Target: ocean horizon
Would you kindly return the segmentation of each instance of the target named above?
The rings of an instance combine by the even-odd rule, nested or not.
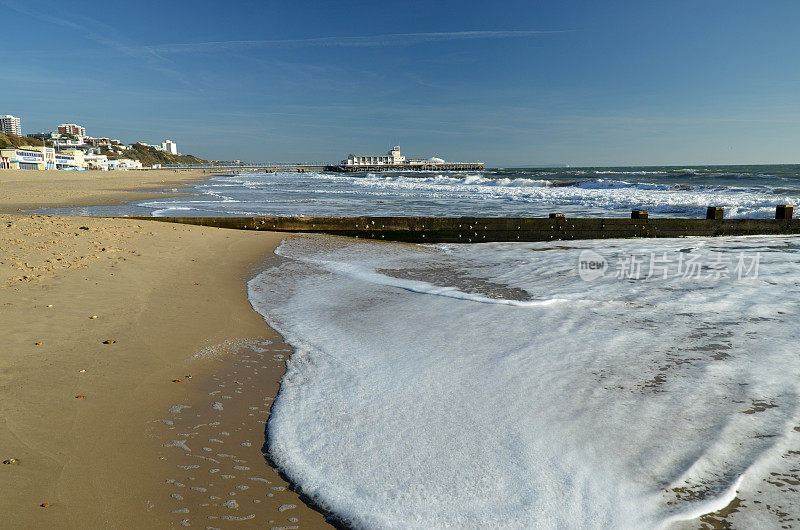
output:
[[[54,214],[187,216],[290,216],[294,215],[325,216],[484,216],[545,217],[551,212],[561,212],[573,217],[628,216],[633,209],[646,210],[654,217],[703,217],[708,206],[725,206],[727,218],[765,218],[773,216],[775,204],[798,204],[800,200],[800,165],[756,165],[752,166],[671,166],[596,168],[535,168],[493,169],[465,172],[392,172],[363,173],[224,171],[225,175],[213,176],[195,186],[192,196],[140,201],[121,206],[42,210]]]

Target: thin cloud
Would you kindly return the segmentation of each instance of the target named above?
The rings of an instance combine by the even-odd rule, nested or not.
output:
[[[133,46],[121,36],[118,29],[102,22],[84,15],[78,14],[71,10],[49,14],[53,12],[52,8],[31,1],[21,2],[6,0],[0,0],[0,5],[50,24],[61,26],[82,34],[86,38],[103,46],[117,51],[134,59],[141,61],[155,71],[175,77],[183,82],[188,83],[182,74],[173,68],[170,60],[160,56],[153,50],[146,47]]]
[[[470,31],[390,34],[354,37],[325,37],[302,39],[264,40],[242,40],[168,44],[142,47],[151,52],[159,54],[173,54],[236,51],[246,49],[271,48],[337,47],[375,47],[402,46],[459,40],[527,38],[570,32],[572,30],[554,30],[550,31],[528,30],[516,31]]]

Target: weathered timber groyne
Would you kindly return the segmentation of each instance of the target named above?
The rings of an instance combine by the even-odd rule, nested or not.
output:
[[[535,218],[423,217],[134,217],[142,219],[236,229],[316,233],[371,239],[416,243],[453,243],[522,242],[595,239],[706,236],[731,236],[800,234],[800,219],[697,219],[675,218],[637,219],[615,218]]]

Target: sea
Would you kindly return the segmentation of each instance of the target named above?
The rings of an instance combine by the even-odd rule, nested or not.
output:
[[[415,245],[296,234],[283,240],[273,260],[247,284],[251,304],[294,348],[267,426],[266,448],[270,458],[315,506],[343,525],[361,528],[791,528],[800,522],[800,236],[773,236],[512,243]],[[208,215],[542,216],[554,211],[575,217],[627,217],[632,209],[648,210],[652,217],[703,217],[707,206],[725,206],[727,217],[773,217],[776,204],[800,204],[800,166],[499,169],[465,173],[245,173],[214,177],[196,186],[196,195],[149,200],[119,207],[69,210],[81,214]]]
[[[251,172],[214,177],[196,187],[197,196],[167,198],[140,202],[123,206],[47,210],[51,212],[79,212],[90,215],[216,216],[293,215],[344,216],[546,216],[551,212],[561,212],[574,217],[628,217],[632,209],[648,210],[652,217],[703,217],[709,205],[726,206],[726,217],[772,217],[776,204],[800,204],[800,165],[776,165],[772,166],[734,166],[682,167],[498,169],[462,173],[450,172],[387,172],[375,173],[279,172],[275,173]]]

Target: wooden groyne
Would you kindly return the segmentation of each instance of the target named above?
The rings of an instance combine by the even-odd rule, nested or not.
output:
[[[624,238],[670,238],[692,236],[731,236],[800,234],[800,219],[736,219],[636,218],[541,218],[423,217],[135,217],[143,219],[235,229],[292,232],[319,233],[360,238],[417,243],[454,243],[521,242]]]

